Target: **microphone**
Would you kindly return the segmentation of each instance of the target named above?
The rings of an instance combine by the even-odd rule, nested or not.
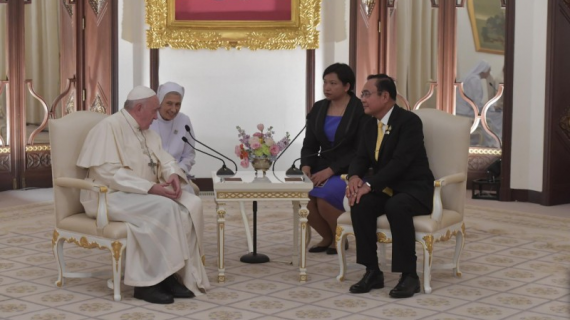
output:
[[[185,125],[185,129],[190,136],[193,140],[199,143],[210,150],[223,157],[230,161],[234,164],[236,173],[238,171],[237,164],[231,159],[215,150],[211,148],[203,143],[199,141],[192,135],[189,125]],[[234,173],[231,174],[234,175]]]
[[[275,176],[275,165],[277,161],[285,152],[293,143],[306,128],[306,123],[305,125],[298,133],[293,139],[287,146],[278,156],[273,163],[272,170],[272,171]],[[289,175],[288,172],[291,169],[287,170],[286,175]],[[302,175],[302,171],[300,174],[296,174],[298,175]]]
[[[183,141],[195,150],[203,153],[219,160],[222,161],[223,165],[222,166],[216,173],[217,176],[234,176],[235,174],[231,169],[227,168],[225,163],[223,159],[203,151],[195,148],[195,147],[190,144],[187,138],[183,136],[182,139]]]
[[[338,148],[345,140],[345,138],[342,138],[337,145],[327,150],[320,152],[322,151],[315,153],[300,157],[294,160],[294,161],[291,167],[286,171],[286,175],[289,176],[303,175],[303,173],[300,169],[296,168],[295,163],[300,160],[304,158],[308,158],[314,156],[319,156],[325,153],[330,152]]]

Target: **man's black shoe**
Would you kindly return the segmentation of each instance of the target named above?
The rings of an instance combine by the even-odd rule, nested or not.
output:
[[[401,276],[400,280],[396,286],[389,293],[390,297],[395,298],[405,298],[412,297],[416,293],[420,293],[420,282],[419,278],[415,278],[411,276]]]
[[[194,298],[195,294],[184,285],[181,280],[177,274],[173,274],[168,277],[160,283],[164,291],[169,292],[175,298]]]
[[[350,293],[366,293],[373,289],[379,289],[384,287],[384,277],[382,272],[378,270],[367,270],[365,274],[361,280],[357,283],[353,285],[349,288]]]
[[[134,297],[145,301],[150,303],[161,304],[170,304],[174,303],[173,296],[169,293],[165,292],[160,285],[153,285],[155,286],[141,287],[134,287]]]

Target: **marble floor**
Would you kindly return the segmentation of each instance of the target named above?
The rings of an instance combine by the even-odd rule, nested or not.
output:
[[[354,263],[355,255],[353,238],[348,253],[349,268],[344,283],[335,279],[338,272],[338,257],[322,253],[307,254],[308,281],[302,285],[298,281],[298,268],[291,265],[292,242],[291,203],[267,202],[259,204],[258,251],[270,255],[271,263],[253,265],[241,263],[239,259],[247,250],[242,219],[237,205],[226,207],[226,283],[217,283],[217,247],[215,205],[212,196],[204,195],[206,267],[211,286],[206,294],[190,300],[178,299],[172,305],[153,305],[133,298],[131,286],[122,286],[123,301],[115,302],[104,278],[68,279],[62,289],[54,286],[57,270],[51,250],[53,218],[51,189],[0,192],[0,319],[34,319],[38,320],[65,319],[197,319],[235,320],[256,319],[372,319],[433,320],[438,319],[489,320],[502,319],[535,320],[570,319],[570,218],[566,218],[570,208],[549,207],[527,204],[470,199],[470,193],[466,193],[466,244],[461,260],[462,277],[456,278],[450,270],[438,270],[437,265],[453,256],[454,240],[436,243],[431,294],[420,293],[409,299],[396,300],[389,297],[388,292],[398,282],[398,276],[385,267],[386,287],[356,296],[348,293],[349,286],[360,279],[364,270]],[[65,255],[70,268],[77,270],[106,270],[110,264],[110,252],[95,249],[89,250],[66,244]],[[422,266],[421,253],[417,265]],[[315,237],[312,244],[321,240]]]

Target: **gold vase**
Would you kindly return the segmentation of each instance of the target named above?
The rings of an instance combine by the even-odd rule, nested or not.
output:
[[[252,166],[254,169],[257,176],[257,171],[259,170],[263,172],[263,176],[267,175],[266,174],[266,171],[270,168],[272,164],[272,160],[271,160],[267,158],[253,158],[251,161]]]

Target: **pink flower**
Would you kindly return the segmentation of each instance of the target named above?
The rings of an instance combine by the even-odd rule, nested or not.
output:
[[[251,149],[255,150],[260,148],[261,146],[260,142],[258,141],[256,142],[254,142],[250,144]]]
[[[235,149],[235,153],[239,158],[241,155],[241,150],[240,145],[236,145]]]
[[[275,142],[271,137],[267,137],[265,140],[266,145],[269,147],[273,146],[275,143]]]
[[[248,168],[249,166],[249,160],[248,158],[244,158],[244,160],[243,158],[240,164],[243,168]]]
[[[280,151],[279,146],[277,144],[273,144],[270,148],[270,151],[273,156],[276,156]]]
[[[253,136],[255,137],[251,137],[248,142],[249,142],[251,148],[253,148],[252,145],[256,143],[258,144],[260,143],[260,139],[261,138]]]
[[[259,132],[257,132],[253,134],[254,137],[263,138],[263,133]]]
[[[262,132],[264,129],[264,125],[262,124],[258,124],[257,126],[258,130]]]

